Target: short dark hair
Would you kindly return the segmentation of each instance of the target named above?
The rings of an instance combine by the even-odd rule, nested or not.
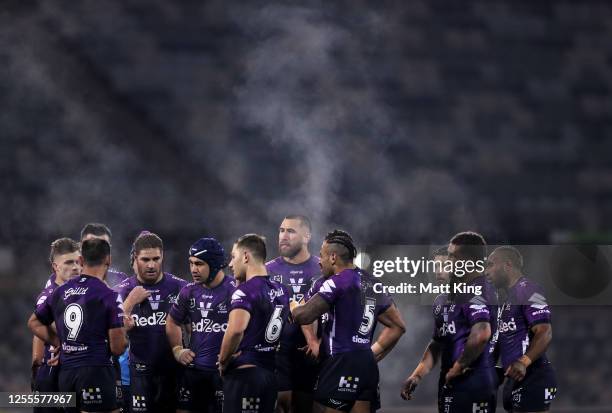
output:
[[[447,246],[443,246],[443,247],[436,248],[431,255],[431,257],[432,259],[436,257],[437,256],[448,256],[448,248]]]
[[[51,243],[49,259],[52,264],[56,256],[70,253],[79,252],[79,244],[71,238],[64,237],[55,240]]]
[[[235,243],[237,248],[243,248],[248,250],[253,256],[255,258],[263,262],[266,259],[267,255],[265,240],[265,237],[257,234],[252,233],[250,234],[246,234],[240,237]]]
[[[302,225],[307,227],[309,231],[312,231],[312,227],[310,219],[307,216],[298,214],[290,214],[292,215],[288,215],[283,219],[295,219],[300,221],[301,225]]]
[[[513,267],[519,270],[523,268],[524,263],[522,255],[518,250],[518,249],[512,246],[500,246],[494,249],[493,253],[502,254],[505,258],[511,262]]]
[[[339,229],[335,229],[327,234],[325,237],[325,242],[328,244],[333,244],[336,250],[336,254],[341,258],[343,262],[349,262],[355,258],[357,254],[357,250],[354,245],[352,237],[345,231]]]
[[[90,234],[96,236],[102,236],[107,235],[110,239],[112,236],[110,229],[105,225],[101,223],[87,223],[82,229],[80,235],[82,241],[86,235]]]
[[[485,258],[487,254],[486,242],[481,234],[471,231],[464,231],[466,232],[461,232],[452,237],[450,243],[459,246],[458,251],[463,258],[477,260]]]
[[[81,254],[85,265],[93,267],[98,266],[103,264],[105,259],[110,255],[110,244],[106,240],[102,239],[92,239],[81,242]]]
[[[163,242],[160,237],[156,234],[148,231],[142,231],[136,238],[132,246],[133,257],[137,256],[139,252],[145,249],[154,248],[158,248],[163,252]]]

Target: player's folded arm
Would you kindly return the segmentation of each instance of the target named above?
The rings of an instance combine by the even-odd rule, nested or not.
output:
[[[381,360],[392,350],[406,330],[405,324],[397,307],[393,304],[377,316],[377,320],[385,326],[372,346],[372,351],[373,351],[377,361]]]
[[[34,335],[39,338],[46,343],[56,346],[60,345],[59,339],[55,331],[51,326],[53,320],[48,319],[38,313],[34,312],[31,316],[28,321],[28,326]]]
[[[292,318],[295,323],[300,325],[313,323],[316,320],[322,315],[329,311],[330,305],[326,299],[321,294],[317,293],[304,304],[296,307],[291,311]]]
[[[549,323],[541,323],[532,324],[529,329],[533,332],[533,336],[525,353],[529,360],[528,364],[529,364],[539,358],[547,349],[552,339],[552,325]]]

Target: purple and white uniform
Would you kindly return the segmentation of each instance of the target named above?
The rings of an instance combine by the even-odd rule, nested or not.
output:
[[[123,327],[123,314],[122,303],[117,294],[110,289],[104,282],[97,278],[83,274],[76,278],[68,281],[61,286],[57,287],[47,299],[41,300],[35,312],[38,319],[47,326],[56,321],[57,333],[61,343],[60,362],[62,368],[70,368],[88,366],[111,366],[111,355],[108,342],[108,329]]]
[[[330,306],[329,312],[331,320],[324,324],[322,345],[324,353],[332,356],[336,354],[353,351],[369,350],[372,343],[372,338],[376,325],[377,317],[391,306],[393,302],[390,295],[375,293],[373,287],[374,279],[363,270],[356,268],[345,270],[324,280],[317,292]]]
[[[266,263],[266,267],[271,279],[284,285],[290,290],[290,300],[298,302],[305,298],[314,278],[320,275],[319,257],[311,256],[308,260],[299,264],[293,264],[286,261],[283,257],[279,257]],[[306,342],[299,325],[288,323],[283,329],[281,336],[280,343],[281,349],[296,349],[304,346]]]
[[[243,309],[250,313],[250,319],[238,350],[242,354],[231,364],[230,369],[246,364],[252,364],[274,372],[275,366],[275,355],[279,342],[282,330],[287,321],[289,313],[289,302],[290,292],[285,286],[273,280],[268,276],[256,276],[237,287],[231,298],[230,311],[237,309]]]
[[[134,305],[131,316],[136,324],[128,333],[130,341],[130,364],[143,364],[150,369],[165,369],[176,364],[165,333],[166,317],[172,306],[177,300],[179,293],[183,287],[187,285],[187,281],[168,273],[163,273],[161,280],[155,284],[142,284],[135,275],[127,279],[116,287],[122,300],[126,299],[130,292],[137,286],[141,286],[152,293],[150,297],[141,303]]]
[[[196,355],[192,363],[196,368],[215,371],[222,340],[227,327],[231,297],[235,288],[235,280],[231,277],[225,275],[223,280],[217,287],[210,289],[196,283],[191,283],[182,288],[177,301],[170,310],[170,316],[179,324],[185,324],[191,322],[191,338],[189,347]]]
[[[541,288],[526,277],[522,277],[508,291],[507,301],[499,308],[499,323],[498,327],[499,335],[498,341],[500,346],[502,366],[504,370],[513,362],[525,354],[533,334],[530,327],[542,323],[551,323],[551,313]],[[548,363],[547,355],[543,354],[539,357],[533,364]]]

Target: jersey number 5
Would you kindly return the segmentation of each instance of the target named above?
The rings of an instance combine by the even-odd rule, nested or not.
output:
[[[279,339],[281,332],[283,324],[281,317],[281,314],[283,309],[283,305],[277,305],[269,321],[265,331],[265,338],[268,343],[275,343]]]
[[[372,299],[366,299],[366,303],[364,307],[363,320],[359,328],[359,333],[362,335],[368,335],[373,325],[375,316],[375,311],[376,301]]]
[[[68,331],[67,340],[75,340],[77,337],[81,328],[83,321],[83,312],[82,308],[79,304],[73,303],[65,307],[64,314],[64,323]]]

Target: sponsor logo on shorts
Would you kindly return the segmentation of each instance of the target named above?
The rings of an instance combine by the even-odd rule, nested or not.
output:
[[[338,391],[347,392],[355,392],[358,387],[359,381],[359,377],[347,376],[341,376],[339,382],[338,387]]]
[[[241,408],[242,413],[256,413],[259,411],[261,398],[257,397],[243,397],[242,400],[242,410]]]
[[[133,395],[132,398],[132,410],[135,411],[146,411],[147,407],[146,400],[145,396],[139,395]]]
[[[556,396],[557,388],[555,387],[551,388],[545,388],[544,391],[544,397],[545,403],[549,403],[553,400],[554,400]]]
[[[472,404],[472,413],[488,413],[489,409],[488,406],[488,402],[477,402]]]
[[[84,403],[89,404],[98,403],[102,403],[102,399],[101,390],[99,387],[91,387],[89,388],[84,388],[82,392],[82,398]]]

